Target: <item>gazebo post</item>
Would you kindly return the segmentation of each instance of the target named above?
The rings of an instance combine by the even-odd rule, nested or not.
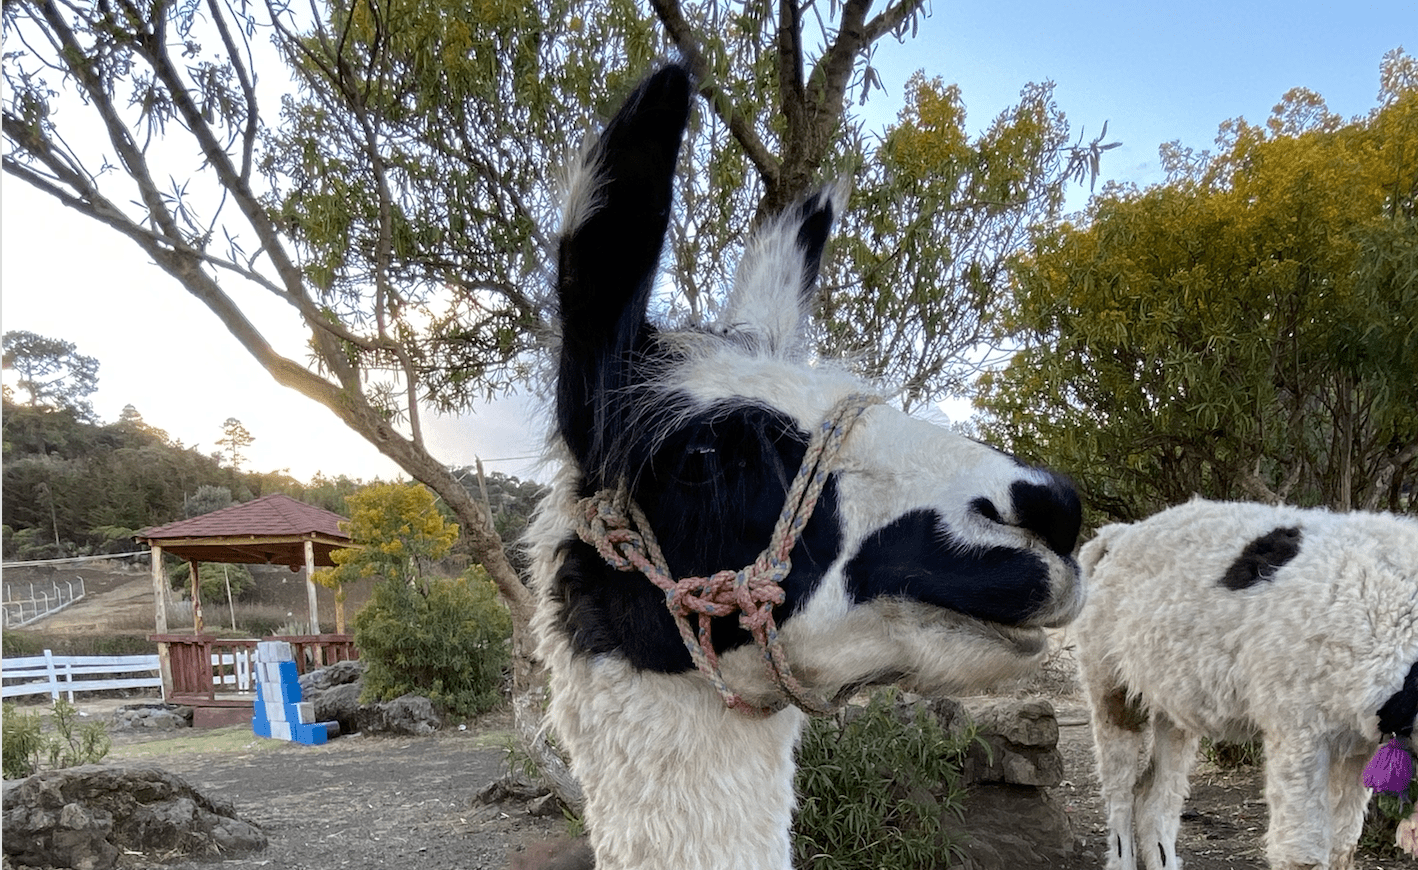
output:
[[[155,631],[156,635],[165,635],[168,631],[166,602],[168,597],[164,594],[169,585],[162,557],[163,553],[161,545],[153,544],[150,547],[150,571],[154,587]],[[158,652],[164,702],[170,697],[173,691],[173,682],[170,651],[167,641],[158,641]]]
[[[204,623],[201,604],[199,566],[198,562],[194,560],[189,560],[190,578],[192,586],[192,595],[194,626],[194,634],[199,636],[203,633]]]
[[[308,539],[304,541],[305,573],[307,588],[310,618],[310,631],[312,635],[320,635],[320,630],[318,611],[316,585],[313,579],[315,568],[314,543]]]

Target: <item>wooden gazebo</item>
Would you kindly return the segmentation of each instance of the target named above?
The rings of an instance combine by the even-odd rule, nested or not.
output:
[[[296,646],[299,669],[356,657],[351,638],[343,634],[321,635],[313,571],[318,567],[332,567],[331,550],[355,546],[339,526],[345,518],[282,494],[273,494],[188,519],[138,531],[133,540],[150,546],[155,603],[155,640],[158,644],[164,682],[164,697],[171,701],[194,705],[199,719],[222,707],[249,709],[252,700],[235,673],[257,640],[218,639],[204,632],[198,570],[201,562],[287,565],[294,571],[304,569],[309,605],[309,634],[283,638]],[[165,552],[188,561],[193,581],[193,635],[170,634],[165,603],[170,589],[162,557]],[[225,676],[221,667],[230,658],[234,674]],[[207,716],[208,725],[224,717]],[[236,698],[219,698],[219,694],[237,694]]]

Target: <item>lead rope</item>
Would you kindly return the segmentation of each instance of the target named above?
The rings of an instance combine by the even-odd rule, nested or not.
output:
[[[623,481],[617,490],[605,489],[577,502],[576,529],[579,538],[596,549],[608,564],[620,571],[638,570],[666,594],[666,604],[697,669],[710,680],[728,707],[759,718],[783,709],[789,702],[810,713],[827,716],[841,705],[812,697],[793,675],[778,634],[772,610],[786,599],[781,585],[791,571],[790,554],[812,514],[848,432],[869,407],[882,401],[879,397],[853,393],[837,403],[811,437],[801,465],[789,490],[768,546],[753,563],[738,570],[723,570],[707,577],[673,579],[651,527],[641,508],[630,497]],[[762,650],[765,669],[770,681],[781,689],[787,700],[761,708],[747,702],[725,682],[712,641],[711,620],[738,611],[740,625],[749,631]],[[697,614],[697,631],[690,626],[689,614]]]

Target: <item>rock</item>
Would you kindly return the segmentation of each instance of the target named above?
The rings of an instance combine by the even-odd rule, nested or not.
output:
[[[178,856],[214,857],[264,849],[268,840],[258,828],[238,818],[232,804],[202,795],[178,776],[154,767],[115,767],[89,765],[38,773],[6,789],[3,822],[3,847],[6,860],[16,866],[69,867],[79,870],[106,870],[116,867],[120,854],[140,854],[159,861]]]
[[[416,736],[422,736],[435,733],[442,724],[428,697],[411,694],[407,694],[386,702],[381,702],[371,707],[361,707],[357,718],[362,730],[372,733],[386,733]]]
[[[362,682],[354,682],[333,686],[324,690],[311,693],[303,693],[303,698],[312,702],[314,706],[314,717],[316,721],[336,721],[340,723],[341,732],[352,733],[359,730],[359,719],[361,708],[359,697],[362,690]]]
[[[1022,746],[1052,749],[1056,747],[1059,736],[1058,723],[1051,703],[1042,699],[1015,700],[1011,699],[979,699],[965,705],[965,710],[977,727],[1002,737],[1008,742]]]
[[[114,731],[122,731],[146,729],[163,730],[173,730],[192,726],[194,712],[191,706],[162,703],[146,703],[120,706],[113,714],[110,728]]]
[[[953,834],[962,835],[964,860],[961,865],[968,870],[1045,870],[1063,865],[1076,848],[1073,833],[1067,815],[1045,790],[1035,787],[999,784],[983,784],[971,788],[964,801],[962,817],[947,813],[942,818],[942,826]]]
[[[1063,780],[1063,759],[1057,749],[1058,726],[1051,703],[1043,700],[980,699],[965,703],[964,711],[968,720],[974,723],[989,750],[977,745],[970,750],[965,767],[965,780],[970,783],[995,783],[1041,787],[1055,787]]]
[[[562,815],[562,805],[555,795],[548,793],[528,801],[526,808],[528,814],[534,817],[558,817]]]
[[[911,719],[922,705],[949,731],[958,735],[973,724],[980,740],[968,748],[959,784],[967,788],[960,818],[949,812],[942,814],[941,827],[954,835],[961,844],[967,870],[1044,870],[1058,866],[1075,850],[1075,840],[1067,815],[1046,790],[1062,782],[1063,760],[1057,746],[1059,731],[1052,704],[1042,699],[1023,700],[990,698],[928,700],[907,697],[898,699],[898,715]]]
[[[358,661],[345,661],[301,676],[302,699],[313,704],[315,721],[338,721],[341,733],[350,734],[361,732],[419,736],[433,733],[443,725],[428,698],[411,694],[376,704],[362,704],[359,699],[363,689],[362,677],[365,665]]]
[[[304,698],[309,701],[311,692],[328,690],[333,687],[357,682],[362,678],[365,668],[364,663],[358,660],[348,660],[311,671],[298,677]]]

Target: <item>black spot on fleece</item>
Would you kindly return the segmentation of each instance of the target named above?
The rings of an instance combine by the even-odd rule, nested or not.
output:
[[[1297,527],[1279,527],[1251,541],[1227,570],[1219,583],[1228,589],[1237,591],[1247,589],[1262,581],[1272,581],[1277,570],[1290,561],[1299,553],[1302,539],[1301,530]]]

